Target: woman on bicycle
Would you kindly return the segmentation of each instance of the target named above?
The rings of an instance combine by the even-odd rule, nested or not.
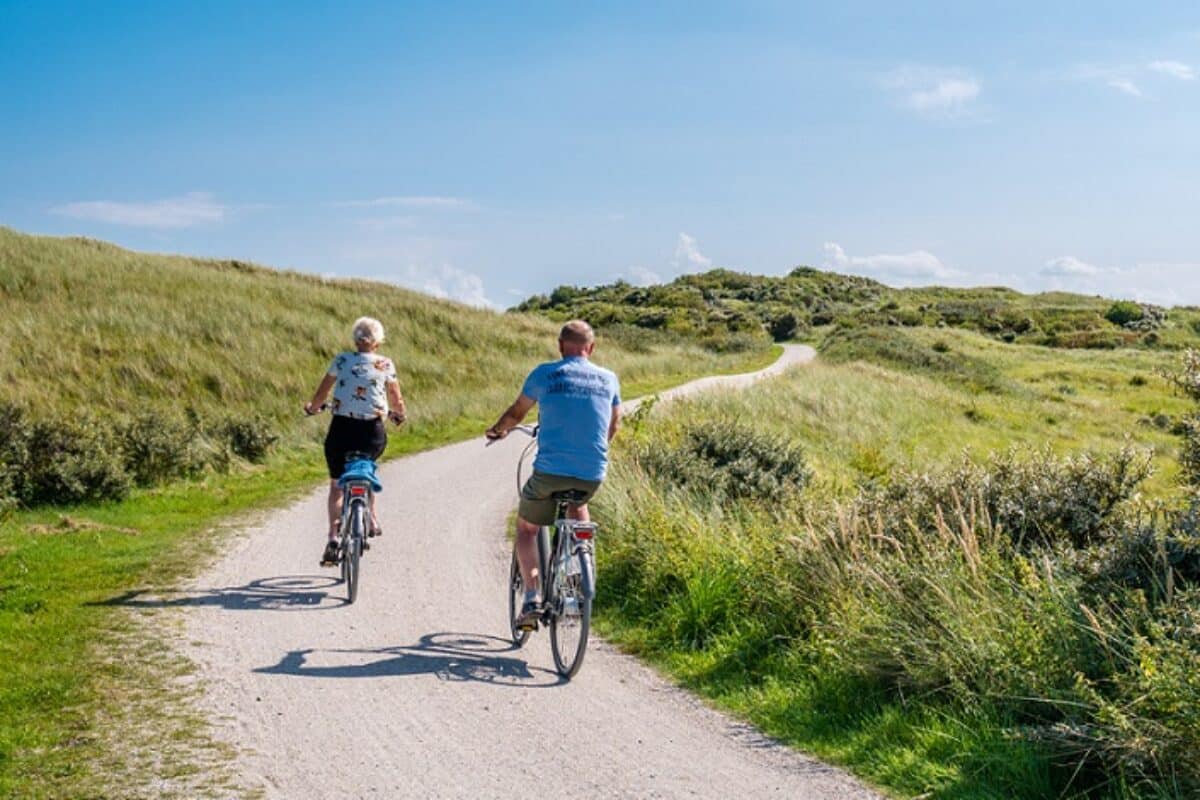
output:
[[[384,339],[384,328],[378,320],[364,316],[354,323],[352,334],[355,350],[339,353],[333,360],[310,401],[303,408],[308,415],[320,412],[332,388],[332,419],[324,444],[325,457],[330,477],[328,501],[328,538],[321,561],[322,565],[336,564],[338,556],[337,539],[343,494],[337,480],[342,476],[347,454],[353,452],[365,453],[375,460],[381,456],[387,444],[385,417],[398,426],[406,420],[405,406],[393,362],[377,352]],[[376,514],[372,495],[370,537],[382,534]]]

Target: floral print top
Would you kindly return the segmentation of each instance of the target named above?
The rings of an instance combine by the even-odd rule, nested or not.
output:
[[[357,419],[371,420],[385,416],[388,410],[386,384],[398,382],[395,366],[391,360],[376,353],[342,352],[334,358],[328,370],[328,375],[335,377],[331,409],[334,414]]]

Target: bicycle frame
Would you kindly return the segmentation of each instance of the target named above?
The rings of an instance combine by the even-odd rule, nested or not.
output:
[[[539,556],[545,569],[541,571],[542,595],[549,613],[558,615],[568,611],[559,607],[563,601],[559,591],[560,578],[574,574],[573,567],[579,570],[584,595],[588,599],[595,599],[594,536],[599,527],[594,523],[575,520],[569,517],[570,503],[563,501],[558,504],[552,536],[548,536],[549,528],[543,526],[542,533],[547,534],[548,541],[544,542],[541,532],[538,538]],[[543,553],[551,554],[552,558],[545,558]]]

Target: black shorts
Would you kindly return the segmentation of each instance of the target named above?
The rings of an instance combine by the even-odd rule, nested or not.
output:
[[[387,443],[387,434],[383,419],[363,420],[334,414],[324,444],[324,452],[331,479],[341,478],[344,470],[346,455],[351,452],[362,452],[377,460],[382,455]]]

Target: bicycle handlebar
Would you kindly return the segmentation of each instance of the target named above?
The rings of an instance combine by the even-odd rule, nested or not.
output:
[[[527,435],[536,440],[540,426],[537,424],[519,424],[510,429],[508,433],[515,431],[519,431]],[[488,438],[484,447],[489,447],[507,436],[507,432],[503,437]]]
[[[407,421],[407,417],[399,412],[389,411],[384,418],[391,421],[394,425],[399,426]],[[310,417],[318,415],[329,409],[330,403],[324,403],[310,412],[308,408],[308,404],[301,408],[306,417]]]

